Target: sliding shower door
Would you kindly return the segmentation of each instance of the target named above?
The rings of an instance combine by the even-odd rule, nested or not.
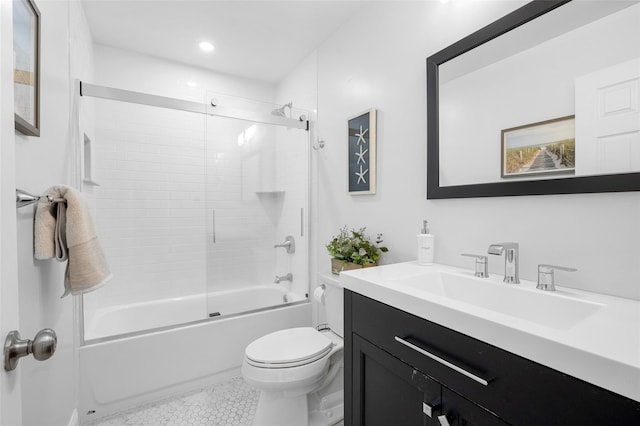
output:
[[[102,288],[84,296],[85,340],[173,325],[205,318],[206,266],[204,235],[206,231],[205,200],[205,115],[120,101],[82,97],[82,104],[84,156],[83,191],[93,206],[99,239],[113,274],[113,279]]]
[[[88,341],[170,327],[214,317],[223,317],[306,301],[308,290],[308,187],[309,143],[305,120],[291,119],[292,111],[288,108],[285,116],[271,114],[279,106],[225,97],[218,107],[205,107],[205,103],[188,102],[86,84],[81,102],[80,115],[83,191],[94,213],[98,236],[114,278],[99,290],[83,295],[84,340]],[[285,242],[286,237],[291,241],[287,247],[274,247]]]
[[[251,121],[212,116],[207,116],[206,167],[207,253],[208,316],[231,315],[306,300],[308,289],[308,194],[309,144],[307,130]],[[275,107],[269,104],[257,113],[268,117]],[[287,237],[291,242],[282,247],[275,247],[284,243]]]

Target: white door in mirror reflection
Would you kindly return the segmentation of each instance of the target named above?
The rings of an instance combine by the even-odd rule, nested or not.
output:
[[[640,113],[639,109],[640,99],[640,59],[636,59],[610,67],[605,68],[584,76],[578,77],[575,84],[576,152],[576,176],[585,175],[636,172],[640,171]]]

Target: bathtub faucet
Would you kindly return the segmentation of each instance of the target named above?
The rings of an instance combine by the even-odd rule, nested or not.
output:
[[[279,283],[282,281],[287,281],[292,282],[293,277],[292,274],[293,273],[289,273],[283,276],[276,276],[274,282],[275,283]]]

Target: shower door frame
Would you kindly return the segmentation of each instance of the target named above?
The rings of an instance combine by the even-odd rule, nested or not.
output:
[[[257,112],[242,110],[219,106],[212,103],[210,107],[203,103],[196,102],[126,90],[91,84],[80,81],[79,84],[80,96],[86,96],[131,103],[197,113],[214,116],[251,121],[267,124],[284,126],[309,131],[309,120],[301,118],[297,119],[275,116]]]
[[[226,118],[242,120],[303,130],[310,133],[310,121],[303,114],[297,119],[271,115],[271,114],[219,106],[212,100],[210,104],[191,101],[127,90],[88,83],[76,79],[75,84],[77,90],[76,94],[80,97],[90,97],[149,106],[176,110]],[[95,339],[91,339],[91,343],[98,343],[145,334],[151,332],[166,330],[178,327],[212,321],[221,317],[210,317],[194,321],[110,336]],[[78,326],[77,333],[80,347],[85,345],[84,303],[83,296],[76,298],[75,308]],[[310,224],[310,202],[309,195],[310,189],[309,171],[307,167],[307,181],[306,208],[301,209],[301,232],[304,232],[304,223]],[[263,310],[278,309],[280,305],[222,317],[227,318],[258,312]],[[287,303],[283,306],[290,306],[309,302],[308,296],[306,300]],[[310,283],[311,276],[308,263],[307,268],[307,282]],[[76,120],[80,119],[80,108],[78,108]],[[307,161],[309,161],[307,152]]]

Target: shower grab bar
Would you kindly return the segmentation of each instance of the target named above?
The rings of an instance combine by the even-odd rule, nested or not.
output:
[[[79,85],[80,87],[80,96],[86,96],[112,100],[158,107],[223,117],[284,126],[291,128],[297,128],[309,131],[309,124],[308,120],[303,120],[274,116],[270,114],[236,109],[227,107],[223,107],[212,104],[210,108],[206,104],[202,103],[143,93],[86,83],[81,81]]]
[[[49,204],[55,203],[66,202],[65,198],[54,198],[49,195],[36,196],[29,193],[20,189],[16,189],[16,208],[24,207],[41,201],[51,203]]]

